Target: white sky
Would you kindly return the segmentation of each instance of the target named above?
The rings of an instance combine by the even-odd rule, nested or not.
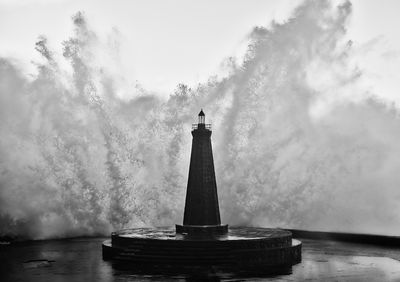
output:
[[[53,49],[61,53],[61,42],[67,39],[72,32],[71,16],[78,11],[84,11],[90,25],[98,34],[106,36],[115,26],[122,35],[122,53],[123,63],[133,80],[138,81],[147,89],[169,93],[181,82],[191,85],[203,81],[218,71],[222,60],[228,56],[240,53],[245,43],[245,37],[255,25],[266,25],[273,19],[281,21],[287,18],[291,12],[301,1],[293,0],[200,0],[196,1],[180,0],[69,0],[0,0],[0,56],[12,57],[21,60],[26,66],[30,66],[32,60],[39,59],[33,47],[39,35],[47,36]],[[372,40],[379,39],[379,43],[362,59],[362,64],[371,78],[371,90],[387,98],[400,102],[399,84],[400,78],[400,19],[399,15],[400,1],[394,0],[353,0],[353,14],[350,23],[348,36],[356,45],[360,46]]]

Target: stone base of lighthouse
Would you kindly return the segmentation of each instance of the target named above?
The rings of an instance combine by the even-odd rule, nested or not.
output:
[[[132,268],[145,269],[149,267],[153,268],[175,270],[179,272],[194,266],[212,267],[214,269],[226,271],[253,271],[265,273],[286,274],[291,272],[292,265],[301,262],[301,242],[292,238],[291,232],[279,229],[238,227],[230,228],[224,236],[191,236],[183,232],[178,234],[171,228],[149,228],[129,229],[112,233],[111,239],[103,242],[103,259],[126,263]]]

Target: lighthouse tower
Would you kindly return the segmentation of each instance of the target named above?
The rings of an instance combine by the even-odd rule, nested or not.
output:
[[[192,137],[193,135],[191,156],[187,189],[183,225],[176,225],[176,229],[177,233],[193,235],[222,235],[227,233],[228,229],[228,225],[221,225],[216,182],[211,141],[211,125],[205,123],[205,115],[202,109],[198,116],[198,124],[193,124]]]

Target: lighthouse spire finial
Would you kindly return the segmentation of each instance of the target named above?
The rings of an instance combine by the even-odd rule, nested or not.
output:
[[[199,120],[199,122],[197,123],[201,124],[205,124],[205,115],[203,111],[203,110],[202,108],[198,116]]]

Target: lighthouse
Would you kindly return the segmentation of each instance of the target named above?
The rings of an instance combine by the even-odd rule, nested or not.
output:
[[[192,235],[200,234],[213,235],[222,235],[227,233],[228,229],[228,225],[221,225],[216,179],[215,175],[211,139],[211,124],[206,124],[204,111],[202,109],[198,115],[198,123],[192,125],[192,147],[186,195],[183,225],[176,225],[176,229],[177,233],[182,233]]]
[[[169,272],[174,270],[183,271],[188,270],[192,271],[204,267],[206,271],[212,270],[231,271],[250,271],[279,274],[290,273],[293,265],[301,261],[301,242],[292,238],[290,231],[272,228],[240,227],[235,227],[228,229],[228,225],[221,224],[211,139],[211,124],[206,124],[205,113],[201,110],[198,116],[198,123],[192,125],[192,146],[184,212],[183,225],[175,224],[175,233],[173,228],[158,227],[125,229],[111,233],[111,239],[103,242],[103,259],[122,262],[124,264],[131,262],[133,269],[147,270],[162,269]]]

